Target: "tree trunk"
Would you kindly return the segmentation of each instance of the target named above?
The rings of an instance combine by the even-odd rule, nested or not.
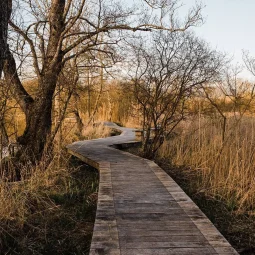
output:
[[[42,79],[42,86],[39,85],[42,89],[40,96],[37,96],[32,104],[28,110],[26,116],[27,120],[26,124],[26,128],[22,136],[18,137],[18,143],[23,147],[20,153],[19,158],[23,161],[27,160],[33,162],[33,163],[40,160],[46,148],[51,149],[52,144],[47,144],[50,133],[51,135],[52,119],[52,109],[53,95],[56,87],[57,79],[60,70],[55,70],[55,72],[50,72],[46,73]]]
[[[8,146],[9,142],[9,138],[5,127],[4,122],[3,120],[0,120],[0,135],[1,137],[0,148]]]
[[[51,118],[53,102],[53,95],[55,91],[58,77],[63,66],[63,53],[61,50],[61,34],[65,27],[64,19],[64,15],[65,0],[53,0],[51,6],[49,15],[50,25],[50,31],[49,40],[45,54],[43,64],[41,70],[37,69],[38,85],[38,91],[35,98],[32,98],[27,92],[23,86],[17,74],[17,70],[15,61],[9,50],[8,50],[4,67],[4,72],[7,84],[11,85],[12,92],[16,100],[19,104],[26,117],[26,127],[22,136],[18,137],[17,142],[21,145],[21,149],[18,151],[17,156],[18,163],[23,165],[28,162],[35,163],[41,160],[44,152],[51,148],[51,144],[47,144],[51,131],[52,122]],[[34,59],[35,62],[39,60]]]
[[[0,3],[0,45],[0,79],[3,68],[4,60],[6,56],[7,46],[7,35],[8,25],[8,21],[10,17],[11,11],[12,1],[10,0],[1,0]]]
[[[51,117],[52,105],[50,101],[52,99],[52,95],[47,98],[43,98],[33,103],[33,108],[28,117],[27,115],[28,120],[24,134],[17,139],[18,143],[23,147],[21,153],[20,151],[21,161],[26,160],[34,162],[40,159],[47,141],[48,136],[51,130]]]
[[[53,96],[56,88],[57,80],[63,66],[62,67],[63,54],[59,47],[60,43],[61,34],[65,27],[63,12],[64,14],[65,0],[52,0],[51,10],[49,15],[50,23],[50,35],[44,65],[38,77],[39,83],[37,96],[31,104],[27,105],[27,109],[25,109],[26,121],[26,128],[22,136],[18,137],[18,142],[23,146],[22,151],[19,152],[18,156],[20,160],[26,162],[27,160],[33,163],[40,161],[45,151],[52,148],[52,144],[47,144],[47,142],[51,133],[52,121]]]
[[[12,84],[11,89],[15,97],[26,117],[26,127],[22,136],[18,137],[17,141],[21,146],[22,149],[17,153],[17,157],[22,165],[28,161],[34,163],[40,160],[43,154],[47,141],[49,134],[50,136],[52,122],[51,118],[52,110],[52,101],[57,81],[61,68],[61,60],[59,61],[59,65],[54,69],[43,73],[40,78],[39,85],[39,92],[34,100],[24,89],[17,74],[15,61],[11,53],[9,52],[5,63],[4,70],[6,80],[8,84]]]
[[[82,119],[79,113],[78,108],[74,110],[74,113],[77,125],[77,132],[80,137],[82,134],[82,130],[83,132],[84,125],[82,121]]]

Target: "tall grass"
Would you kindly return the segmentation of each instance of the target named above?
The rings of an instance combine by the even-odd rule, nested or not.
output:
[[[251,214],[255,214],[255,141],[254,137],[255,117],[245,117],[238,119],[233,117],[228,119],[225,140],[222,142],[222,127],[220,118],[200,118],[196,117],[190,120],[183,122],[175,137],[170,140],[165,142],[159,152],[159,155],[170,160],[172,165],[183,166],[189,166],[191,171],[197,175],[195,186],[198,192],[202,192],[209,196],[225,201],[229,207],[240,212],[246,212]]]
[[[98,182],[98,175],[97,171],[70,160],[63,161],[61,167],[58,166],[57,160],[53,160],[50,166],[45,170],[41,170],[39,166],[31,170],[23,168],[22,174],[27,175],[27,170],[31,176],[23,181],[14,183],[0,182],[0,199],[1,203],[0,210],[0,253],[7,254],[84,254],[88,254],[96,209]],[[68,158],[68,155],[64,155],[64,158]]]

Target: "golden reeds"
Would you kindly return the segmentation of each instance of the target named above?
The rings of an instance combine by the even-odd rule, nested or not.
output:
[[[165,142],[159,152],[159,156],[170,159],[173,165],[183,165],[191,167],[191,171],[195,171],[198,176],[196,186],[199,187],[199,192],[204,192],[208,195],[224,200],[229,206],[240,211],[245,211],[251,213],[255,213],[255,145],[254,134],[255,118],[246,116],[241,119],[230,118],[228,121],[225,140],[222,142],[221,129],[221,124],[219,119],[205,118],[201,119],[195,118],[193,120],[185,121],[175,137],[169,141]]]

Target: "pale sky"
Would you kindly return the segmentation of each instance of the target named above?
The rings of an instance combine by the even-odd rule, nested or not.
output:
[[[233,62],[243,64],[242,57],[242,50],[248,50],[255,59],[255,28],[254,30],[255,22],[255,0],[203,0],[202,2],[206,5],[203,11],[203,15],[205,19],[205,24],[198,28],[194,29],[198,36],[205,39],[212,47],[230,54],[230,56],[235,57]],[[245,70],[241,75],[246,78],[251,78],[251,75]],[[189,5],[196,1],[191,0],[183,0],[182,3]]]

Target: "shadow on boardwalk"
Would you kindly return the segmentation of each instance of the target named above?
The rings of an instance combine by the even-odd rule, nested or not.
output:
[[[100,179],[97,212],[90,252],[90,254],[134,255],[145,254],[143,255],[180,254],[199,255],[220,254],[227,255],[234,254],[238,254],[194,203],[175,182],[172,178],[167,175],[164,171],[153,162],[113,148],[113,145],[134,142],[135,136],[132,129],[119,127],[115,124],[107,122],[106,125],[119,129],[123,132],[120,136],[84,141],[75,142],[67,147],[69,152],[80,159],[98,169],[100,173]]]

